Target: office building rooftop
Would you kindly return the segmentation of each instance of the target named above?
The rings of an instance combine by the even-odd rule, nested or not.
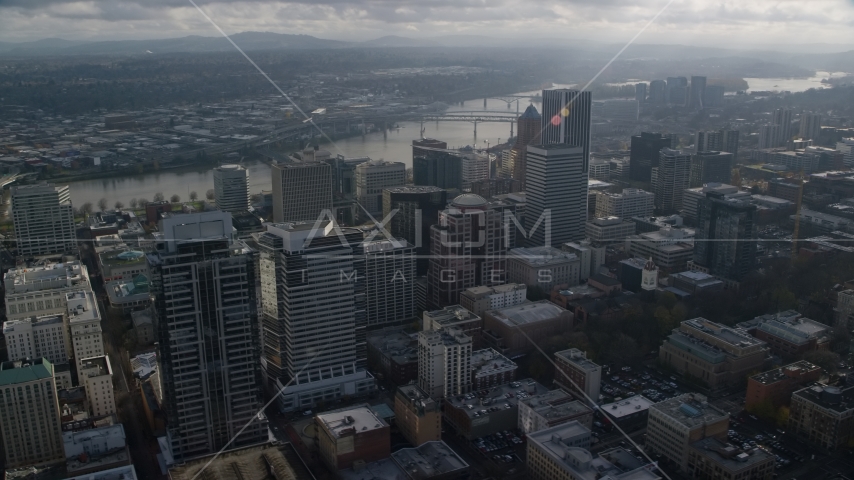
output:
[[[554,247],[548,246],[541,246],[537,247],[522,247],[511,249],[506,258],[523,262],[529,266],[536,267],[543,267],[561,264],[578,260],[578,258],[575,254],[566,252]]]
[[[463,395],[449,397],[445,399],[445,403],[463,411],[472,419],[487,417],[493,412],[516,407],[518,402],[530,397],[547,393],[549,389],[530,378],[521,380]]]
[[[693,393],[686,393],[649,406],[649,410],[659,412],[664,415],[669,417],[684,426],[690,429],[728,418],[729,414],[708,403],[707,398],[701,394]]]
[[[635,395],[620,401],[609,404],[605,404],[600,407],[601,411],[607,413],[607,415],[618,420],[624,417],[648,410],[650,406],[654,404],[654,402],[641,395]]]
[[[249,478],[260,480],[297,480],[297,476],[284,454],[285,446],[269,444],[256,445],[227,451],[220,454],[196,458],[169,469],[169,480],[191,480],[197,477],[215,479]],[[204,468],[205,474],[200,473]]]
[[[99,321],[100,317],[95,296],[91,290],[83,291],[70,292],[66,294],[68,314],[70,323]]]
[[[519,325],[534,324],[539,322],[551,320],[563,314],[566,310],[546,300],[522,304],[497,310],[490,311],[490,315],[499,321],[510,327]]]
[[[769,460],[773,455],[760,448],[752,448],[745,450],[741,448],[721,441],[713,437],[708,437],[691,444],[691,448],[696,450],[706,457],[712,460],[718,465],[728,471],[738,471]]]
[[[492,348],[488,348],[480,350],[473,351],[471,355],[471,368],[474,373],[475,378],[486,377],[502,373],[515,371],[518,367],[515,363]]]
[[[561,389],[556,389],[543,394],[530,397],[520,400],[520,403],[524,404],[530,408],[550,422],[573,417],[586,413],[592,413],[592,410],[579,400],[575,400],[573,396]]]
[[[339,438],[353,434],[359,434],[389,426],[389,425],[367,406],[343,409],[316,415],[317,421],[323,424],[329,432],[337,438]]]
[[[796,396],[815,404],[824,409],[839,414],[847,414],[854,411],[854,385],[842,388],[834,386],[819,386],[806,387],[793,393],[793,397]]]
[[[586,357],[586,352],[575,348],[571,348],[563,351],[556,352],[555,355],[573,364],[580,369],[590,372],[601,369],[601,367]]]
[[[761,384],[766,385],[773,384],[788,378],[796,378],[806,373],[822,369],[819,366],[803,360],[768,371],[756,374],[750,378]]]
[[[54,373],[54,366],[46,359],[41,358],[37,359],[12,361],[3,362],[0,366],[0,386],[30,382],[53,377]]]

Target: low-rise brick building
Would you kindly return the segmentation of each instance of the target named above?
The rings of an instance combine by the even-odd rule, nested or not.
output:
[[[788,403],[792,393],[809,383],[818,381],[821,376],[821,368],[804,360],[788,365],[754,375],[748,379],[747,390],[745,397],[745,409],[749,411],[756,407],[767,403],[776,407]]]

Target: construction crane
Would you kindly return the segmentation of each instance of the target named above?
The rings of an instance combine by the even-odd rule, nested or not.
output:
[[[797,245],[799,233],[800,220],[804,183],[804,173],[802,168],[798,176],[799,186],[796,201],[796,207],[794,223],[794,227],[792,235],[792,251],[791,257],[793,263],[797,255],[798,249]]]

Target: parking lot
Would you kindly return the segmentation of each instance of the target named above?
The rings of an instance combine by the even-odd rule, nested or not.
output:
[[[602,392],[605,397],[605,404],[619,398],[625,398],[640,394],[656,403],[683,393],[676,381],[676,376],[668,377],[664,374],[651,367],[635,368],[626,366],[621,368],[614,368],[603,374],[602,385]]]

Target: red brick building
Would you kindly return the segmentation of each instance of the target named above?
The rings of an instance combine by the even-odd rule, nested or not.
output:
[[[380,418],[366,405],[353,408],[347,408],[318,414],[315,418],[315,424],[317,428],[317,445],[320,456],[325,464],[334,471],[351,468],[356,460],[361,460],[368,463],[387,458],[391,455],[390,446],[390,427],[384,420]]]
[[[781,367],[749,377],[745,399],[745,409],[749,410],[756,406],[769,402],[776,407],[788,403],[793,392],[812,382],[817,381],[821,376],[821,368],[806,361],[800,361]]]

